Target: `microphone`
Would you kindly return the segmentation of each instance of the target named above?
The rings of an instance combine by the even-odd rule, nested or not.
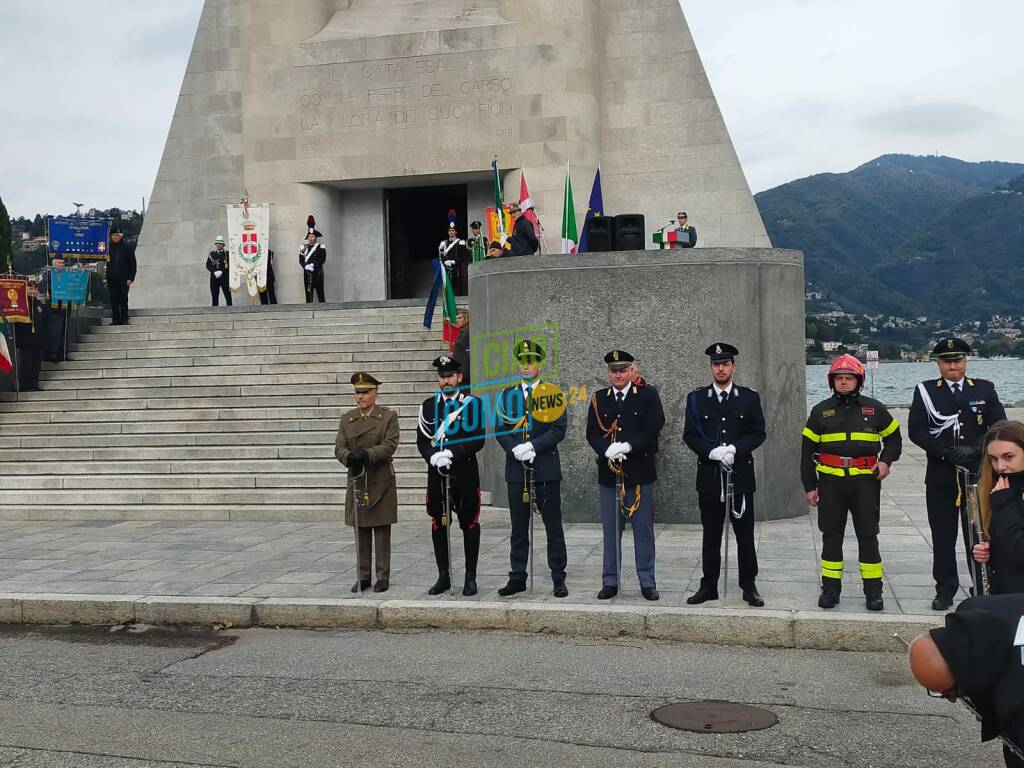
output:
[[[671,226],[675,223],[675,220],[670,220],[669,222],[658,230],[660,232],[664,232],[664,230]]]

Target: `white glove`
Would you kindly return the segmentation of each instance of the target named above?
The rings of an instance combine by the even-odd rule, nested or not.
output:
[[[537,455],[536,451],[531,449],[522,454],[519,460],[525,463],[527,462],[531,462],[535,459]]]
[[[453,260],[445,260],[444,263],[446,267],[450,268],[454,267],[456,262]]]
[[[720,446],[713,449],[709,452],[708,458],[713,461],[721,461],[728,451],[728,446]]]
[[[535,452],[531,442],[526,442],[513,447],[512,452],[515,459],[522,461],[522,455],[529,452]]]
[[[721,460],[722,465],[727,469],[731,469],[735,459],[735,449],[731,446],[727,446],[727,450]]]
[[[223,272],[219,270],[213,272],[215,278],[220,278],[223,274]]]
[[[630,453],[632,449],[631,443],[626,442],[619,443],[620,455],[624,456]]]
[[[452,451],[445,449],[434,453],[430,458],[430,464],[433,466],[439,466],[442,461],[446,462],[445,466],[451,463],[453,456]]]
[[[612,442],[606,450],[605,455],[607,459],[616,460],[622,455],[621,443],[617,442]]]
[[[435,464],[436,469],[447,469],[452,464],[451,459],[443,455],[439,455]]]
[[[304,269],[310,272],[314,271],[315,267],[314,263],[310,263],[305,265]]]

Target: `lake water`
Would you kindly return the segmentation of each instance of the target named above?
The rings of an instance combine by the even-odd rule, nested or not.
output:
[[[888,405],[909,405],[913,396],[913,390],[920,381],[940,377],[935,362],[920,363],[882,362],[877,370],[868,370],[864,390],[868,394]],[[1007,406],[1024,401],[1024,360],[1016,359],[973,359],[968,361],[967,376],[987,379],[994,383],[1001,401]],[[827,365],[808,365],[806,369],[807,395],[809,407],[828,396]],[[872,373],[874,377],[874,394],[872,395]]]

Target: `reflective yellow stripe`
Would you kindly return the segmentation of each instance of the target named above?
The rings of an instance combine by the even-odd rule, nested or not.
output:
[[[828,442],[832,442],[847,441],[847,433],[827,433],[821,435],[821,442],[825,443]]]
[[[851,433],[828,433],[821,435],[821,442],[861,441],[868,442],[879,442],[881,438],[876,433],[856,432]]]
[[[872,433],[855,432],[850,434],[850,440],[853,441],[876,442],[880,442],[881,438],[878,434]]]
[[[843,561],[827,561],[821,560],[821,566],[822,576],[835,579],[841,579],[843,572]]]
[[[877,563],[862,563],[859,564],[862,579],[881,579],[883,576],[883,566],[881,562]]]
[[[805,426],[802,432],[803,436],[807,438],[816,443],[820,442],[821,440],[820,436]]]
[[[878,434],[883,438],[887,437],[894,432],[899,429],[899,424],[894,418],[891,423],[884,429]]]
[[[816,467],[817,472],[825,474],[840,476],[840,477],[845,476],[844,470],[841,468],[835,468],[822,465],[818,464]]]
[[[874,469],[853,468],[853,467],[849,469],[850,475],[874,475]]]

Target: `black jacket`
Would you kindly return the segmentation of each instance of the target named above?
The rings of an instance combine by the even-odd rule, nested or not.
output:
[[[15,346],[20,349],[45,349],[47,340],[48,320],[50,316],[49,308],[45,304],[34,297],[29,297],[29,303],[30,311],[33,319],[32,323],[13,323]]]
[[[119,243],[111,243],[109,247],[109,260],[107,264],[106,275],[107,281],[134,281],[137,275],[136,244],[123,240]]]
[[[1008,476],[1011,488],[996,491],[990,496],[992,511],[989,527],[989,537],[991,544],[991,559],[989,564],[992,577],[992,589],[994,594],[1024,593],[1024,501],[1021,496],[1024,491],[1024,472]]]
[[[684,442],[698,457],[696,488],[699,493],[720,493],[720,462],[711,460],[708,455],[711,450],[719,446],[732,445],[736,448],[733,481],[736,493],[749,493],[757,490],[752,453],[763,444],[766,438],[765,420],[759,395],[755,390],[733,384],[729,397],[722,404],[713,386],[701,387],[689,393],[686,402]]]
[[[229,258],[227,250],[221,251],[214,250],[210,252],[206,263],[206,267],[210,274],[210,278],[211,282],[219,282],[228,283],[229,275]],[[218,279],[214,274],[215,271],[222,271],[222,276]]]
[[[947,614],[944,628],[932,629],[930,633],[952,672],[958,688],[972,701],[979,711],[982,722],[982,740],[986,741],[1001,735],[1011,738],[1021,747],[1024,736],[1024,666],[1020,648],[1014,645],[1017,629],[1024,612],[1024,594],[973,597],[962,602],[953,613]]]
[[[459,331],[452,354],[453,359],[459,363],[462,367],[463,377],[463,386],[467,386],[471,384],[471,362],[470,358],[471,346],[471,336],[470,327],[467,325]]]
[[[817,489],[819,472],[828,476],[846,477],[873,476],[874,470],[852,468],[848,470],[818,465],[814,456],[824,453],[853,458],[877,455],[879,461],[891,464],[898,460],[902,452],[902,439],[899,425],[882,403],[858,392],[851,395],[833,395],[813,407],[803,430],[801,461],[801,478],[805,492]]]
[[[536,235],[533,223],[523,215],[516,220],[510,240],[510,256],[514,256],[531,255],[535,254],[539,247],[539,242]]]
[[[313,273],[318,273],[322,272],[327,256],[325,246],[321,243],[315,243],[311,248],[308,244],[304,244],[300,249],[298,257],[299,264],[304,270],[307,263],[312,263],[314,267]]]
[[[486,414],[480,399],[459,391],[453,399],[447,400],[436,394],[428,398],[421,404],[417,434],[417,448],[427,464],[428,474],[428,488],[437,489],[443,484],[444,478],[437,469],[428,463],[433,453],[446,449],[454,454],[449,469],[452,485],[464,489],[478,489],[480,484],[478,464],[476,455],[484,445],[486,433]],[[440,429],[439,424],[445,425],[444,434],[439,436]]]
[[[500,422],[496,428],[496,439],[506,452],[505,479],[507,483],[524,484],[524,465],[515,459],[512,452],[515,446],[530,441],[537,455],[531,465],[534,472],[533,480],[537,483],[562,480],[558,445],[565,438],[567,427],[567,414],[563,414],[553,422],[523,419],[526,411],[522,386],[517,385],[504,390],[500,395],[496,407]]]
[[[604,453],[613,442],[629,442],[632,450],[621,464],[625,474],[624,482],[628,484],[647,484],[657,481],[655,458],[658,451],[658,436],[665,423],[665,417],[661,400],[656,390],[651,387],[632,384],[628,387],[626,400],[620,406],[611,387],[601,389],[592,396],[588,409],[587,439],[596,454],[599,486],[615,486],[616,478]]]
[[[677,249],[691,248],[696,246],[697,240],[697,232],[695,227],[689,225],[684,228],[677,227],[675,231],[679,233],[677,241],[674,246]]]
[[[955,399],[944,379],[930,380],[922,383],[938,413],[945,415],[959,414],[960,434],[960,444],[975,447],[979,452],[978,460],[968,467],[973,472],[977,471],[980,460],[980,449],[984,436],[994,422],[1006,419],[1005,410],[999,399],[994,386],[990,381],[965,377],[962,382],[964,386],[959,398]],[[951,486],[956,484],[956,465],[948,459],[949,450],[954,446],[953,428],[948,428],[937,435],[932,435],[929,429],[933,426],[923,400],[920,390],[916,387],[908,419],[908,431],[911,441],[926,451],[928,457],[925,483]]]

